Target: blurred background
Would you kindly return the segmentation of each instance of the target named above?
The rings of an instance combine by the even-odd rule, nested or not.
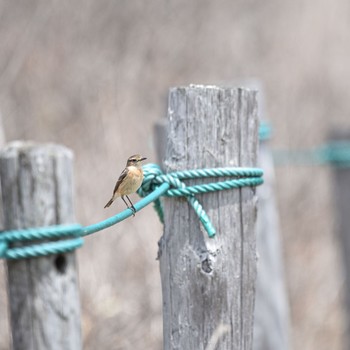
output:
[[[324,143],[330,130],[335,128],[350,129],[350,100],[348,96],[350,89],[350,3],[345,0],[241,1],[179,0],[117,1],[108,0],[62,1],[26,0],[12,1],[0,0],[0,106],[7,142],[18,139],[61,143],[72,149],[75,155],[75,204],[77,221],[84,225],[96,222],[125,208],[121,200],[107,210],[103,208],[129,155],[142,152],[151,163],[156,161],[153,133],[154,123],[166,114],[168,87],[193,83],[208,84],[230,83],[239,79],[259,79],[265,99],[264,114],[274,128],[270,146],[276,149],[308,149]],[[287,286],[290,306],[292,348],[308,350],[343,349],[345,331],[342,274],[338,243],[336,239],[331,171],[327,166],[320,167],[287,165],[276,169],[276,184]],[[152,208],[148,207],[134,218],[86,239],[84,247],[78,251],[84,349],[162,349],[161,289],[156,253],[162,228]],[[5,277],[1,261],[0,290],[0,349],[8,349],[9,335],[6,308]]]

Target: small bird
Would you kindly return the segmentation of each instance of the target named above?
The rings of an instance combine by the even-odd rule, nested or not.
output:
[[[114,189],[112,197],[109,201],[104,208],[106,208],[110,206],[116,198],[121,197],[124,202],[128,208],[132,210],[134,217],[136,210],[128,196],[128,195],[136,192],[141,185],[143,180],[143,171],[141,165],[142,161],[148,159],[137,154],[129,157],[125,168],[122,172],[117,181]],[[129,205],[124,198],[125,196],[129,200]]]

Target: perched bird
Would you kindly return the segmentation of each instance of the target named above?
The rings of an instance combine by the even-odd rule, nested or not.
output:
[[[104,208],[106,208],[110,206],[116,198],[121,197],[124,202],[128,208],[132,210],[134,217],[136,210],[128,196],[128,195],[136,192],[141,185],[143,180],[143,171],[141,165],[143,160],[148,159],[138,154],[128,157],[126,166],[119,177],[114,188],[112,197],[109,201]],[[125,196],[129,200],[129,205],[124,198]]]

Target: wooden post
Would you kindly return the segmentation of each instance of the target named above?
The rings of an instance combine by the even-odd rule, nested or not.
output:
[[[259,149],[259,165],[264,171],[264,185],[258,187],[259,205],[259,212],[257,224],[257,242],[258,260],[254,325],[254,350],[289,350],[289,309],[284,276],[284,265],[281,250],[281,246],[279,234],[279,226],[278,217],[274,195],[274,169],[272,156],[266,141],[261,141]]]
[[[245,188],[200,195],[198,197],[217,231],[215,239],[209,239],[204,231],[194,211],[183,198],[169,198],[164,200],[164,234],[160,242],[160,250],[159,254],[163,297],[164,349],[208,350],[213,349],[251,349],[253,332],[254,287],[256,275],[256,251],[255,230],[257,197],[255,188]],[[236,166],[255,167],[257,163],[258,127],[256,92],[242,89],[222,88],[211,86],[190,86],[170,89],[168,115],[169,123],[165,166],[167,172],[188,169],[211,167]]]
[[[6,142],[5,139],[5,133],[3,127],[3,120],[1,110],[0,113],[0,150],[4,147]],[[4,229],[3,228],[3,212],[2,203],[0,200],[0,230]],[[1,184],[0,186],[0,197],[1,195]]]
[[[340,167],[342,166],[332,166],[333,180],[333,184],[335,215],[335,229],[337,233],[341,252],[342,252],[343,270],[345,277],[345,288],[344,295],[346,311],[346,343],[344,348],[349,348],[350,344],[350,217],[349,213],[350,195],[350,167],[348,166]],[[350,142],[350,131],[337,130],[332,132],[330,137],[330,141]]]
[[[8,290],[9,296],[13,349],[37,350],[66,349],[81,349],[79,295],[75,252],[30,259],[7,261]],[[25,142],[12,142],[1,152],[0,159],[1,179],[5,229],[12,229],[34,227],[74,222],[72,184],[72,152],[65,147],[51,144],[47,145],[41,145]]]
[[[0,258],[0,281],[3,281],[0,284],[0,311],[1,309],[0,318],[0,349],[4,349],[8,348],[9,340],[10,339],[9,334],[8,310],[7,305],[7,301],[5,287],[5,276],[4,261]],[[5,145],[6,141],[5,135],[5,131],[3,127],[3,116],[0,110],[0,151]],[[3,212],[2,201],[0,200],[0,231],[3,230],[4,225],[3,224]],[[0,197],[1,199],[1,181],[0,183]]]

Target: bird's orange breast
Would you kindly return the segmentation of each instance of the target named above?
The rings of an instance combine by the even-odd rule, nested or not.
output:
[[[136,192],[141,185],[143,180],[143,173],[142,169],[141,169],[131,166],[129,167],[128,168],[128,172],[125,178],[122,182],[118,188],[117,192],[121,195],[127,195]]]

